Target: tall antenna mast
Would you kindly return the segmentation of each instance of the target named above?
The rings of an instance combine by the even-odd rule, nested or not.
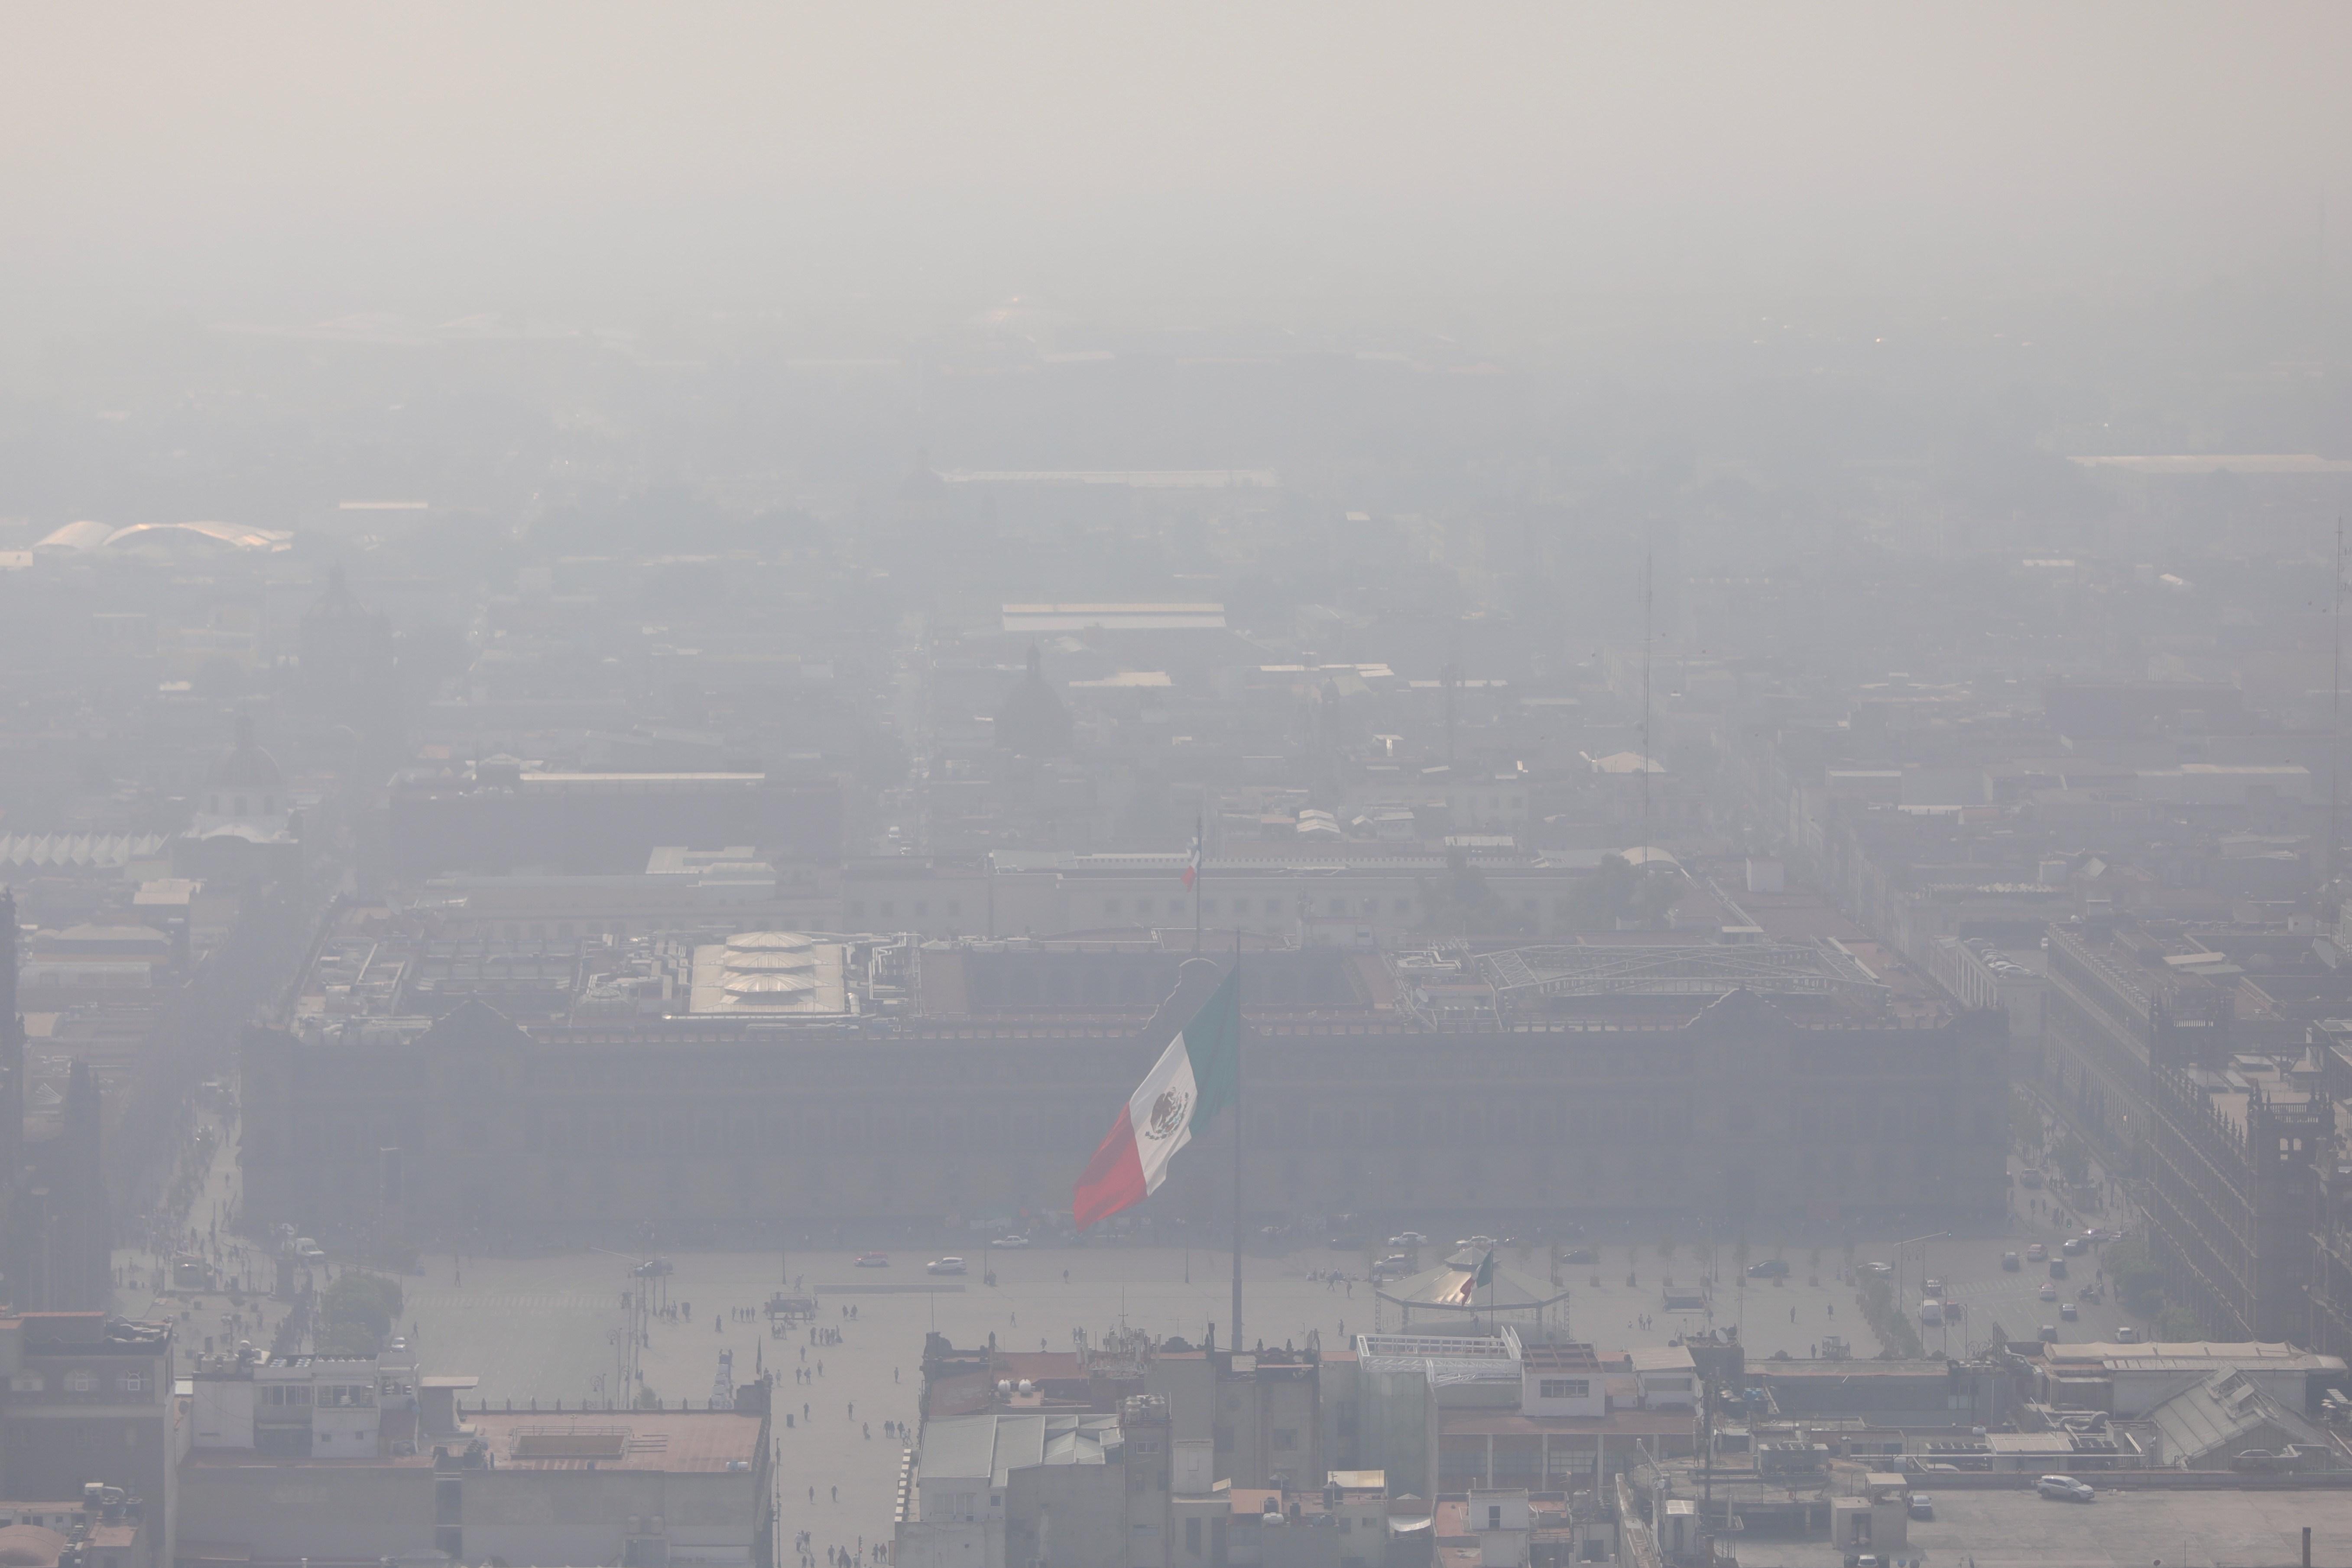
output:
[[[1643,621],[1641,756],[1641,793],[1643,870],[1647,871],[1651,850],[1652,682],[1654,552],[1645,547],[1642,581]]]
[[[2345,536],[2344,520],[2339,512],[2336,531],[2334,573],[2331,595],[2331,708],[2328,827],[2328,842],[2324,862],[2326,882],[2324,893],[2332,890],[2339,871],[2340,841],[2339,816],[2341,797],[2340,778],[2343,761],[2342,705],[2343,685],[2342,624]]]

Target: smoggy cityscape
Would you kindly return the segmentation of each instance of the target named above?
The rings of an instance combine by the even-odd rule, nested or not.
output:
[[[2352,1565],[2352,791],[2344,778],[2352,368],[2350,14],[2330,7],[1340,8],[29,7],[0,15],[0,1561],[13,1568],[1958,1568]]]

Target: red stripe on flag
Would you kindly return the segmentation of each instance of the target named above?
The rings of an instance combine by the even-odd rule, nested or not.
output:
[[[1123,1106],[1112,1129],[1098,1147],[1075,1187],[1073,1204],[1074,1223],[1079,1230],[1143,1201],[1147,1191],[1129,1110]]]
[[[1193,885],[1197,875],[1197,868],[1189,865],[1181,874],[1181,879],[1184,886],[1189,889]]]

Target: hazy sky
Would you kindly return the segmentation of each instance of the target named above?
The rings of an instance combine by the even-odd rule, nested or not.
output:
[[[2167,288],[2228,271],[2291,279],[2314,273],[2323,199],[2350,229],[2352,6],[2297,5],[1412,6],[1212,5],[17,5],[0,12],[0,289],[17,324],[120,312],[303,319],[356,310],[590,311],[810,303],[865,291],[886,300],[1032,299],[1165,311],[1252,299],[1483,297],[1546,310],[1638,290],[1987,292]]]

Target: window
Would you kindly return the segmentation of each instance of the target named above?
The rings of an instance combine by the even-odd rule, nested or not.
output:
[[[863,900],[851,900],[846,907],[849,916],[862,918],[865,913],[865,906]]]
[[[1197,1517],[1190,1517],[1184,1521],[1184,1547],[1188,1555],[1198,1557],[1202,1551],[1202,1539],[1201,1520]]]
[[[64,1380],[64,1387],[68,1393],[84,1394],[94,1391],[97,1386],[97,1380],[94,1374],[84,1369],[77,1369],[67,1373]]]
[[[1539,1382],[1539,1397],[1546,1399],[1585,1399],[1590,1395],[1590,1383],[1587,1379],[1545,1378]]]
[[[1276,1451],[1294,1450],[1298,1447],[1298,1436],[1297,1428],[1277,1428],[1273,1429],[1273,1447]]]
[[[144,1391],[144,1381],[141,1373],[134,1373],[123,1374],[117,1381],[117,1389],[124,1394],[138,1394]]]
[[[1653,1380],[1648,1386],[1660,1392],[1689,1392],[1692,1387],[1692,1379],[1685,1377],[1681,1378],[1663,1378]]]
[[[1168,901],[1168,912],[1171,914],[1181,914],[1183,910],[1183,900],[1180,898],[1171,898]]]
[[[1265,900],[1265,913],[1271,915],[1278,915],[1281,911],[1280,900],[1270,898]]]
[[[878,904],[878,914],[883,918],[892,918],[895,914],[895,902],[890,900],[884,900]]]
[[[1394,900],[1393,912],[1397,914],[1409,914],[1412,910],[1412,900],[1407,898],[1399,898]]]
[[[1503,1510],[1500,1505],[1488,1505],[1486,1529],[1499,1531],[1502,1527],[1502,1516]]]
[[[949,916],[953,917],[960,916],[961,911],[961,901],[957,900],[950,900],[946,905],[946,910]]]

